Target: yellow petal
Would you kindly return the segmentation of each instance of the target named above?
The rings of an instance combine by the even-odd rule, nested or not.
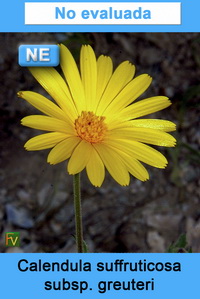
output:
[[[90,46],[86,46],[86,45],[81,47],[80,60],[81,76],[85,93],[85,98],[87,99],[86,104],[86,109],[93,112],[96,104],[95,100],[96,96],[97,72],[97,64],[95,55],[93,50]]]
[[[97,63],[97,83],[96,100],[97,104],[98,104],[101,97],[111,77],[113,69],[113,66],[111,58],[107,56],[102,55],[98,58]]]
[[[21,124],[25,126],[40,130],[49,131],[61,132],[65,133],[69,135],[73,135],[73,128],[66,122],[62,120],[47,116],[37,115],[33,115],[25,117],[21,120]]]
[[[176,129],[176,124],[170,121],[157,119],[140,119],[128,120],[124,120],[119,114],[119,117],[117,118],[113,118],[112,120],[108,120],[107,116],[106,118],[108,127],[108,131],[111,131],[117,129],[132,128],[136,127],[156,129],[161,131],[168,132],[175,131]]]
[[[104,114],[106,116],[110,114],[110,113],[113,114],[119,112],[125,107],[127,106],[139,97],[143,93],[144,93],[151,83],[152,82],[152,78],[148,75],[146,74],[142,74],[134,79],[125,86],[123,90],[119,93],[110,105],[109,105]]]
[[[108,117],[105,118],[107,124],[108,130],[108,132],[113,130],[123,128],[127,128],[132,127],[129,120],[124,120],[124,119],[119,117],[117,118],[113,118],[112,120],[108,119]]]
[[[159,130],[148,128],[122,128],[124,129],[119,129],[113,130],[109,133],[108,137],[113,137],[117,139],[128,139],[130,140],[142,142],[154,145],[162,146],[171,147],[175,146],[176,142],[176,140],[174,137],[167,133]]]
[[[19,93],[18,91],[18,96],[22,98],[32,105],[33,106],[45,114],[46,114],[50,116],[64,120],[66,120],[66,117],[63,111],[56,105],[45,97],[43,96],[38,93],[30,91],[20,91]]]
[[[137,160],[132,157],[126,153],[116,148],[115,149],[118,153],[126,166],[127,169],[133,176],[142,181],[145,181],[149,179],[149,175],[145,167]]]
[[[126,167],[121,158],[115,150],[110,148],[105,144],[94,144],[94,148],[96,149],[104,164],[108,171],[111,175],[119,184],[123,186],[127,186],[128,185],[130,181],[130,177]]]
[[[90,158],[88,163],[87,164],[86,169],[88,177],[91,182],[94,186],[99,187],[101,186],[105,176],[105,168],[103,163],[99,155],[94,148],[93,149],[91,152]]]
[[[133,176],[142,181],[145,181],[149,179],[149,175],[147,170],[146,169],[138,160],[134,159],[130,159],[128,158],[125,163],[128,170]]]
[[[65,113],[67,117],[68,117],[73,121],[77,116],[77,111],[69,91],[67,86],[64,80],[61,76],[54,68],[48,67],[31,67],[29,69],[31,73],[35,78],[42,86],[52,97],[57,103]]]
[[[138,119],[140,120],[135,120],[129,121],[130,125],[131,126],[135,127],[148,128],[156,129],[167,132],[175,131],[176,129],[176,124],[170,121],[157,119]]]
[[[68,48],[63,45],[60,45],[60,64],[65,77],[67,82],[69,86],[69,88],[77,108],[79,114],[86,109],[85,102],[85,96],[82,82],[80,76],[80,74],[75,61],[72,55],[68,49]]]
[[[50,132],[52,133],[47,133],[36,136],[30,139],[25,143],[24,147],[29,151],[33,151],[46,149],[54,147],[56,144],[67,138],[67,135],[63,133],[55,132]]]
[[[136,159],[152,166],[159,168],[165,168],[167,164],[167,161],[165,157],[158,151],[149,146],[139,142],[130,140],[125,140],[119,139],[121,140],[105,140],[106,144],[114,149],[117,149],[122,151],[126,153],[135,159]]]
[[[98,114],[102,115],[105,110],[117,95],[124,87],[133,77],[135,72],[135,67],[127,61],[124,61],[124,62],[120,64],[114,72],[105,90],[104,94],[103,94],[98,106],[97,111]]]
[[[92,145],[84,140],[82,140],[75,149],[72,154],[68,164],[68,170],[69,174],[75,174],[81,172],[86,166],[89,160],[91,153],[92,149],[93,151]]]
[[[71,155],[75,147],[79,144],[80,140],[81,139],[75,136],[71,136],[73,137],[69,137],[66,139],[57,144],[50,152],[47,159],[47,162],[54,165],[63,161],[67,160]]]
[[[167,97],[163,96],[157,96],[149,98],[137,102],[123,109],[121,113],[119,113],[118,117],[128,120],[128,119],[132,119],[144,116],[161,110],[171,105],[171,103]]]

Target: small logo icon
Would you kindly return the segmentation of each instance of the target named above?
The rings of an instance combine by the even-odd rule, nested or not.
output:
[[[54,66],[54,67],[58,66],[60,58],[59,55],[59,46],[55,45],[20,45],[18,49],[18,62],[20,66],[25,67],[50,67]]]
[[[5,245],[8,247],[19,247],[20,245],[20,233],[18,232],[7,232],[5,235]]]

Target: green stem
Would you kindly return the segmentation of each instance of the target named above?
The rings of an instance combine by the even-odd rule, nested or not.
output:
[[[75,217],[76,235],[77,252],[79,253],[83,253],[83,239],[82,220],[82,214],[81,203],[80,184],[80,175],[79,173],[74,175],[73,179],[74,185],[73,183],[74,189],[74,201]]]

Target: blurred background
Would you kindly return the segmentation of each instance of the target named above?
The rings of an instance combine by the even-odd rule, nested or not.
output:
[[[37,110],[16,96],[17,91],[24,90],[31,90],[45,94],[44,91],[31,75],[27,69],[18,65],[18,47],[22,44],[34,44],[63,43],[69,47],[78,63],[81,44],[91,44],[98,56],[102,54],[111,56],[116,67],[121,61],[128,60],[136,65],[136,75],[147,73],[153,77],[153,82],[147,92],[139,98],[144,98],[149,96],[164,95],[169,97],[172,102],[172,106],[151,116],[154,118],[160,118],[174,121],[177,125],[177,130],[174,134],[178,141],[177,147],[171,149],[159,148],[169,161],[168,167],[164,170],[147,167],[150,174],[150,181],[143,183],[132,177],[130,187],[120,187],[108,174],[101,188],[96,188],[91,185],[83,171],[82,178],[82,196],[84,237],[90,252],[146,252],[187,251],[200,252],[200,155],[199,151],[200,137],[199,123],[200,111],[200,34],[196,33],[11,33],[5,34],[1,33],[0,41],[0,158],[0,252],[75,252],[73,196],[72,189],[72,177],[66,173],[66,162],[52,167],[46,163],[48,151],[28,152],[23,148],[24,142],[40,132],[20,126],[20,119],[27,115],[40,113]],[[21,247],[5,247],[5,232],[20,232]],[[177,243],[181,236],[181,242]]]

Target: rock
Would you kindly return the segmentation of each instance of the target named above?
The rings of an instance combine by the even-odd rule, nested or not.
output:
[[[0,227],[1,225],[1,221],[3,220],[4,214],[4,210],[3,205],[0,204]]]
[[[65,203],[67,200],[68,195],[67,192],[61,191],[57,191],[59,192],[56,192],[54,196],[52,202],[53,200],[52,205],[53,207],[57,207]]]
[[[3,187],[0,191],[0,202],[3,202],[1,203],[5,202],[6,198],[7,190],[4,188]]]
[[[38,202],[40,206],[45,206],[48,199],[49,202],[49,198],[52,197],[53,191],[51,184],[46,183],[46,185],[45,183],[39,191],[38,190],[37,196]]]
[[[5,205],[6,211],[7,221],[12,224],[22,228],[29,229],[33,227],[34,226],[34,222],[30,215],[28,210],[22,207],[19,208],[12,204],[7,204]]]
[[[150,247],[151,251],[152,252],[161,253],[166,251],[165,241],[163,237],[156,231],[149,231],[147,237],[147,241]]]
[[[33,253],[38,252],[38,247],[39,247],[37,243],[35,242],[30,242],[30,243],[24,246],[23,248],[23,252],[26,253]]]
[[[26,191],[22,189],[20,189],[17,193],[18,198],[21,200],[26,201],[27,199],[27,202],[30,198],[30,194]]]
[[[191,245],[193,253],[194,252],[200,252],[200,220],[196,221],[190,217],[187,220],[186,224],[187,240],[190,247]]]
[[[182,217],[182,215],[165,215],[159,214],[153,215],[151,214],[147,216],[147,224],[152,227],[157,229],[166,231],[167,230],[172,230],[177,229],[179,223]]]
[[[152,48],[145,49],[141,52],[140,57],[140,63],[143,65],[151,65],[159,63],[161,63],[163,59],[163,56],[161,55],[159,50],[155,48],[152,47]]]
[[[8,247],[5,252],[8,253],[24,253],[23,249],[19,247]]]

